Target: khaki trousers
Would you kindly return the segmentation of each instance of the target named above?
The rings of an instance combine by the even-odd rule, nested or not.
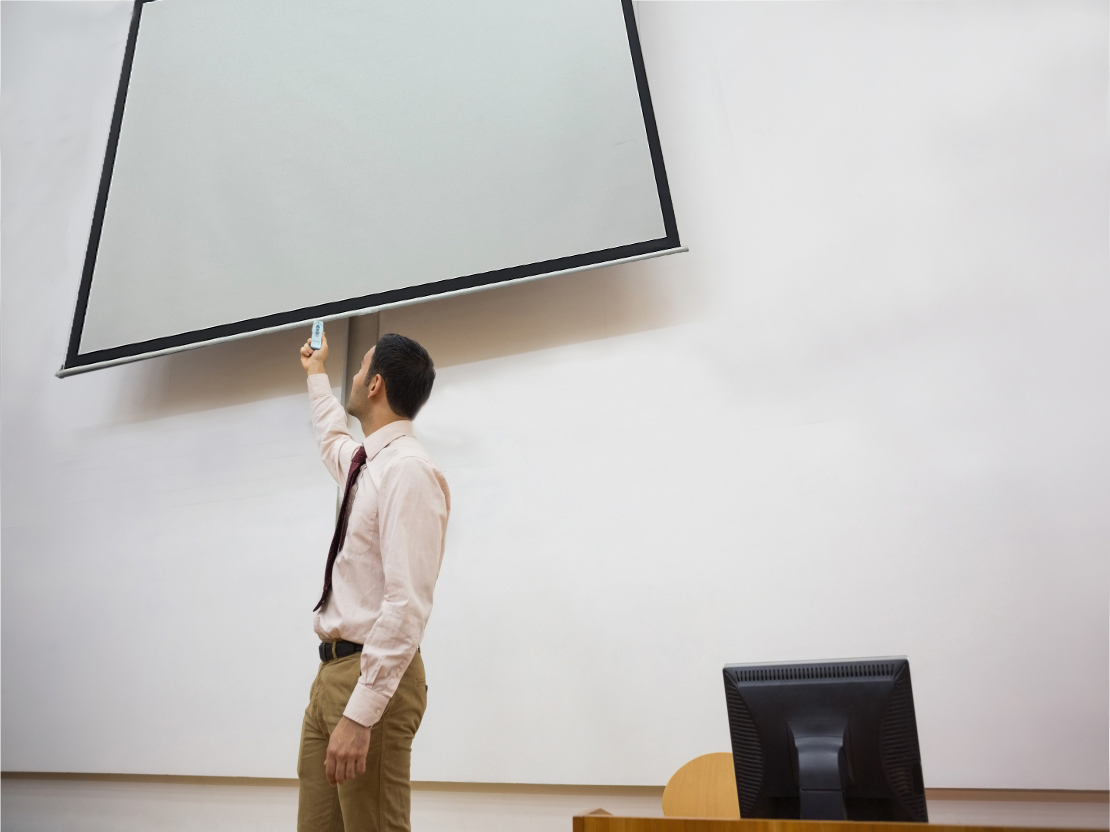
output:
[[[427,703],[425,673],[421,655],[417,652],[378,722],[373,726],[365,773],[337,787],[329,784],[324,770],[329,737],[340,719],[360,674],[360,653],[321,664],[310,693],[310,701],[303,720],[298,767],[299,787],[298,832],[410,832],[410,762],[412,741],[421,722]]]

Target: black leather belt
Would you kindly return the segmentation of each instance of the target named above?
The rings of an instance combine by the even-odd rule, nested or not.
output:
[[[319,655],[322,662],[328,662],[334,659],[342,658],[353,654],[362,652],[364,645],[344,640],[339,640],[335,642],[321,642],[319,646]],[[417,648],[417,653],[420,653],[420,648]]]
[[[335,642],[322,642],[319,646],[319,655],[322,662],[328,662],[334,659],[342,658],[363,651],[363,645],[345,640],[340,640]]]

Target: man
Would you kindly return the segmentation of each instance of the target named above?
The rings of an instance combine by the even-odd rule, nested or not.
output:
[[[442,559],[451,496],[444,476],[413,435],[412,420],[429,397],[435,376],[432,360],[422,346],[404,336],[388,334],[366,354],[353,380],[346,412],[360,420],[366,440],[360,445],[350,436],[344,411],[332,393],[324,365],[329,353],[326,338],[315,352],[306,341],[300,352],[307,379],[313,425],[325,466],[345,491],[324,574],[324,588],[314,616],[321,661],[303,721],[298,771],[300,782],[298,832],[390,832],[410,829],[410,748],[426,707],[425,673],[419,648],[431,609],[433,591]]]

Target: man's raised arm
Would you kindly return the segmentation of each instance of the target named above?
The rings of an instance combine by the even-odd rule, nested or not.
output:
[[[320,350],[313,350],[307,340],[300,350],[301,363],[306,372],[313,426],[322,458],[330,474],[341,485],[345,483],[351,459],[358,445],[348,431],[346,414],[342,406],[332,393],[331,387],[324,364],[328,356],[328,346],[325,334]]]

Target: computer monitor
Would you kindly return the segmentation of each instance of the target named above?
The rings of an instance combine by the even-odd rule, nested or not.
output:
[[[750,818],[792,818],[825,820],[910,821],[928,822],[908,659],[897,657],[796,663],[727,665],[723,672],[741,817]]]

